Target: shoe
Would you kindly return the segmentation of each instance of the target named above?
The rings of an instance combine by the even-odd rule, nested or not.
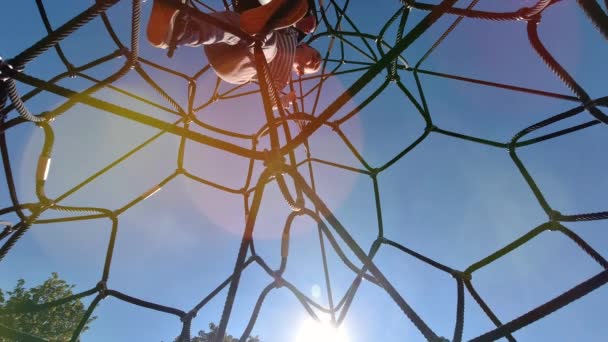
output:
[[[273,0],[265,5],[248,10],[243,12],[240,17],[240,27],[242,31],[251,35],[256,35],[263,34],[270,31],[288,27],[296,23],[305,16],[308,10],[308,0]]]
[[[148,22],[147,31],[147,36],[149,43],[155,47],[164,49],[168,48],[176,25],[176,20],[180,11],[177,2],[166,0],[154,0],[150,17]]]

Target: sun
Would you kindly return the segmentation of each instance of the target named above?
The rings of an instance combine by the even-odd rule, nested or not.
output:
[[[296,335],[294,342],[350,342],[343,326],[335,328],[330,322],[326,321],[319,322],[307,317],[302,323]]]

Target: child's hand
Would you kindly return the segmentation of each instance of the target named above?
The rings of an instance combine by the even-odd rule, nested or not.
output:
[[[295,68],[295,70],[296,74],[301,77],[302,76],[304,75],[304,70],[303,66],[299,65]]]
[[[290,108],[291,104],[296,101],[296,95],[294,91],[291,91],[291,92],[285,95],[281,96],[281,98],[280,100],[283,108],[286,109]],[[277,109],[276,105],[272,107],[275,111]]]
[[[299,30],[306,34],[310,34],[314,32],[317,26],[316,19],[313,15],[310,15],[303,18],[295,24],[295,27]]]
[[[295,103],[296,97],[296,95],[294,91],[291,91],[291,92],[281,97],[281,101],[283,106],[283,108],[289,108],[294,101]]]

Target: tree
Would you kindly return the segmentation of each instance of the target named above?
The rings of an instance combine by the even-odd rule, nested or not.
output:
[[[20,279],[12,291],[6,291],[6,297],[0,288],[0,342],[13,340],[2,338],[2,332],[6,328],[37,337],[52,341],[65,341],[70,340],[72,335],[86,311],[82,302],[78,299],[56,306],[34,312],[20,312],[20,309],[35,304],[47,303],[73,295],[72,289],[76,285],[70,285],[59,277],[57,273],[53,272],[50,278],[39,286],[26,289],[24,280]],[[83,332],[88,329],[89,324],[97,317],[90,317],[84,325]]]
[[[209,327],[210,331],[208,333],[204,330],[200,330],[196,336],[191,337],[190,342],[212,342],[215,337],[217,333],[218,326],[213,323],[209,323]],[[224,342],[239,342],[239,338],[234,337],[231,335],[224,335]],[[246,342],[261,342],[258,336],[249,336]]]

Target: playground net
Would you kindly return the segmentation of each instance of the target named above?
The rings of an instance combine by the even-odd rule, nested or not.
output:
[[[360,31],[356,23],[364,19],[350,16],[351,1],[311,1],[311,8],[320,25],[314,34],[304,39],[313,46],[323,46],[324,63],[320,74],[294,79],[288,88],[298,94],[293,109],[272,110],[272,98],[281,94],[269,81],[265,59],[255,58],[260,81],[238,86],[227,85],[219,79],[201,90],[201,78],[211,73],[209,64],[191,75],[159,64],[140,54],[142,0],[99,0],[82,12],[54,28],[46,13],[52,2],[35,1],[39,13],[26,13],[29,18],[40,17],[47,31],[44,37],[17,55],[0,62],[0,144],[6,185],[12,205],[0,209],[0,215],[14,215],[18,221],[2,220],[0,261],[6,257],[23,236],[38,225],[111,219],[112,226],[101,278],[88,290],[60,300],[20,309],[22,313],[44,310],[86,297],[92,298],[85,315],[72,335],[72,340],[78,340],[85,324],[100,302],[109,296],[128,303],[179,317],[183,325],[179,339],[190,341],[192,319],[221,291],[228,290],[217,330],[223,337],[234,309],[234,303],[245,269],[257,266],[269,275],[270,284],[261,292],[241,339],[251,335],[263,303],[270,292],[278,288],[288,289],[312,318],[318,319],[318,312],[329,314],[336,325],[343,323],[363,281],[372,284],[386,293],[428,341],[444,341],[409,302],[407,293],[399,291],[374,260],[380,249],[393,248],[453,277],[457,295],[452,341],[462,341],[465,326],[465,292],[471,296],[495,327],[471,340],[488,341],[504,338],[515,342],[514,332],[538,321],[604,285],[608,280],[608,261],[565,224],[577,221],[608,220],[608,211],[586,212],[565,214],[554,209],[518,154],[519,149],[608,123],[608,97],[593,98],[546,48],[538,32],[543,14],[559,4],[559,0],[538,0],[514,11],[494,12],[475,9],[479,1],[475,0],[464,7],[458,7],[455,0],[438,1],[434,4],[405,0],[396,12],[388,14],[386,24],[375,34]],[[395,164],[404,159],[429,137],[441,135],[507,152],[546,216],[546,221],[510,243],[464,269],[453,268],[390,238],[385,233],[378,179]],[[187,311],[142,299],[108,286],[120,216],[178,178],[183,177],[243,199],[245,223],[233,270],[225,280]],[[568,290],[509,321],[503,321],[476,289],[471,275],[532,241],[547,230],[563,234],[600,266],[601,271]],[[567,94],[424,69],[422,64],[444,44],[463,21],[517,22],[526,27],[528,42],[538,57],[572,93]],[[502,142],[443,129],[434,122],[421,76],[455,80],[464,84],[498,89],[572,103],[571,108],[548,117],[515,133],[508,142]],[[57,197],[49,198],[45,191],[55,139],[56,119],[77,105],[82,105],[115,115],[158,130],[156,134]],[[178,136],[180,143],[175,158],[175,171],[119,208],[109,208],[67,205],[63,202],[164,135]],[[419,136],[378,167],[370,164],[342,129],[388,89],[395,86],[425,123]],[[352,274],[352,282],[343,296],[334,302],[329,288],[329,305],[322,304],[284,277],[287,266],[292,223],[300,216],[308,216],[318,225],[326,285],[331,284],[326,250],[333,249]],[[343,225],[316,190],[314,164],[364,175],[373,184],[375,211],[377,215],[377,239],[369,246],[363,246],[352,237],[353,227]],[[6,133],[21,126],[34,124],[42,128],[44,136],[35,174],[36,201],[25,203],[19,197]],[[254,230],[265,187],[275,182],[291,212],[284,220],[279,268],[274,267],[256,252]],[[185,166],[186,147],[199,143],[248,162],[249,168],[241,187],[236,188],[197,176]],[[215,126],[199,114],[215,103],[237,99],[244,102],[262,99],[266,122],[248,134]],[[101,20],[116,49],[76,66],[61,45],[65,39],[88,25],[93,20]],[[316,157],[308,142],[323,127],[328,127],[346,146],[361,166],[356,167]],[[46,81],[27,72],[27,65],[53,50],[65,69]],[[404,51],[441,21],[450,20],[424,55],[413,64],[404,57]],[[176,118],[171,122],[95,96],[104,90],[111,90]],[[608,39],[608,15],[595,0],[578,0],[577,5],[604,39]],[[127,42],[120,36],[107,12],[118,3],[130,3],[130,36]],[[134,75],[156,91],[160,98],[146,98],[118,85],[120,79]],[[200,9],[202,20],[213,20],[205,14],[218,10],[235,10],[239,3],[195,1],[185,4]],[[53,94],[66,99],[57,106],[35,114],[28,104],[42,94]],[[176,97],[150,74],[167,73],[183,81],[183,93]],[[98,67],[116,62],[120,56],[122,65],[110,75],[99,79],[88,72]],[[21,340],[41,340],[23,332],[0,326],[0,336]],[[324,90],[332,79],[353,79],[338,95]],[[69,78],[88,80],[92,86],[72,89],[60,83]],[[348,102],[358,94],[366,94],[361,102],[346,110]],[[21,95],[17,84],[29,85],[31,90]],[[253,171],[256,162],[263,162],[264,168],[259,174]],[[568,126],[568,118],[582,118],[583,122]],[[256,58],[262,55],[261,48],[256,45]],[[414,14],[422,18],[412,24]],[[403,81],[405,74],[415,82]],[[11,7],[10,1],[1,8]]]

